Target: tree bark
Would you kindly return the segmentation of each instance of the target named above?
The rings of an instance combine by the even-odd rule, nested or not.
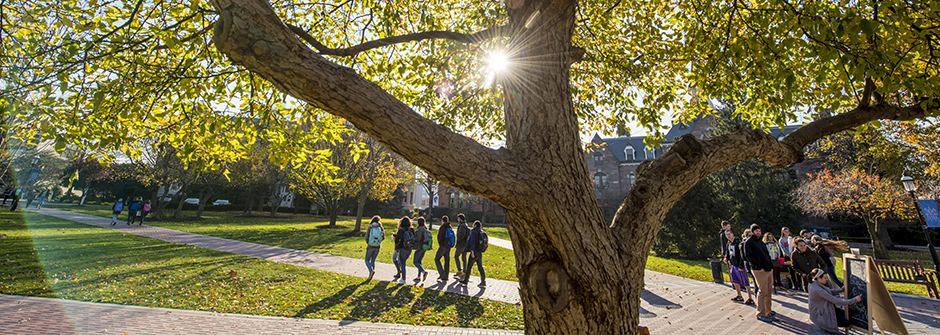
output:
[[[887,230],[886,223],[885,225],[884,219],[880,221],[876,220],[875,225],[881,240],[883,244],[886,249],[894,249],[894,244]]]
[[[878,217],[872,218],[865,217],[865,221],[868,232],[871,238],[873,251],[874,255],[876,259],[886,260],[890,260],[890,256],[884,242],[882,241],[881,236],[877,228],[878,224]]]
[[[357,211],[357,217],[355,227],[353,231],[357,232],[361,231],[361,224],[363,216],[364,205],[366,201],[369,188],[369,182],[368,180],[362,183],[358,202]]]
[[[83,189],[82,196],[80,200],[79,206],[83,206],[85,202],[89,188],[89,187],[86,182],[86,186]]]

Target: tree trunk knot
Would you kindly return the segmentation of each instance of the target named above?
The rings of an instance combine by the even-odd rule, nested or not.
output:
[[[571,286],[566,272],[559,264],[551,261],[541,263],[530,280],[530,284],[536,288],[538,302],[543,309],[555,313],[559,312],[566,307],[570,299],[570,292]]]

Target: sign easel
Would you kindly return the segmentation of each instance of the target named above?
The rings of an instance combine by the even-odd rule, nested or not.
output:
[[[890,332],[902,335],[909,335],[905,326],[874,262],[872,257],[853,254],[843,254],[845,284],[844,288],[846,299],[861,295],[862,301],[855,304],[846,306],[845,311],[850,324],[846,331],[847,335],[850,329],[854,329],[870,335],[874,334],[874,325],[873,321],[877,321],[881,333]]]

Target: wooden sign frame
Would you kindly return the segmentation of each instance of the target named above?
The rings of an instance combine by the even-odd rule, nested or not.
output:
[[[870,308],[872,305],[871,300],[872,294],[871,281],[872,277],[871,270],[874,268],[871,257],[867,256],[860,256],[852,254],[843,254],[843,260],[844,270],[843,275],[845,280],[844,291],[844,298],[849,299],[853,297],[848,293],[849,285],[849,274],[851,273],[849,270],[849,259],[856,260],[863,260],[865,263],[865,269],[866,273],[865,278],[866,285],[865,304],[867,313],[868,329],[861,328],[851,324],[850,310],[850,306],[845,306],[845,315],[846,319],[850,320],[850,326],[845,329],[845,334],[848,335],[851,328],[862,332],[866,334],[873,335],[874,331],[874,322]]]

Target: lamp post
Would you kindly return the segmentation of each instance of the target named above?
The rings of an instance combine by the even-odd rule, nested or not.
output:
[[[937,273],[940,273],[940,260],[938,260],[938,256],[935,248],[930,239],[927,226],[920,207],[919,202],[914,193],[917,189],[917,185],[912,177],[905,174],[902,174],[901,180],[904,187],[914,202],[918,217],[923,228],[928,245],[928,248],[931,254]]]

